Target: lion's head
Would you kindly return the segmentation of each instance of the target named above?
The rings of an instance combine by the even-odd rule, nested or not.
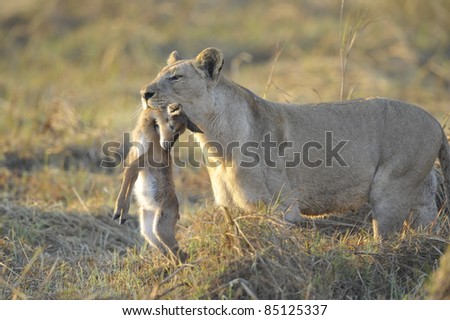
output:
[[[211,94],[211,90],[219,80],[221,71],[224,61],[222,52],[214,48],[207,48],[198,54],[196,58],[188,60],[181,60],[176,51],[170,54],[167,60],[167,65],[163,68],[152,82],[141,89],[141,99],[143,108],[155,108],[160,109],[171,103],[181,103],[188,110],[189,114],[197,114],[197,111],[206,111],[197,109],[213,105],[213,98]]]

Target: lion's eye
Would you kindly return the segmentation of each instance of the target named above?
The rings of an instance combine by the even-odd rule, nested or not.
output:
[[[155,121],[154,121],[153,125],[156,132],[159,133],[159,126],[157,122]]]
[[[181,79],[182,77],[182,75],[174,75],[168,78],[170,79],[168,80],[172,81],[176,81]]]

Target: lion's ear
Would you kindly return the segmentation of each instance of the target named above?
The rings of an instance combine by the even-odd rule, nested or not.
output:
[[[178,53],[177,51],[174,51],[168,56],[167,61],[167,65],[170,65],[180,60],[181,60],[181,58]]]
[[[214,80],[218,79],[224,63],[223,53],[219,49],[213,48],[208,48],[200,52],[195,59],[198,67],[204,71],[207,76]]]

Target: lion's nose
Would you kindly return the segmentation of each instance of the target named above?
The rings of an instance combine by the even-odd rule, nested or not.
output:
[[[155,92],[153,91],[146,91],[145,93],[144,91],[143,98],[146,100],[148,100],[154,96]]]

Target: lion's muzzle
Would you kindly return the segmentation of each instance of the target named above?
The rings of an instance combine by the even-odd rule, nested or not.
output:
[[[149,90],[148,86],[146,86],[140,91],[141,97],[141,103],[144,110],[148,108],[153,109],[158,109],[154,107],[151,102],[151,98],[154,97],[156,92],[151,90]]]

